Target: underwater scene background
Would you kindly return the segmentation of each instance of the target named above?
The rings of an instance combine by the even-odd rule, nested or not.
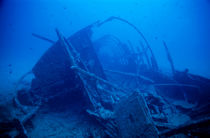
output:
[[[41,137],[155,137],[160,136],[169,137],[180,133],[182,137],[189,137],[185,132],[190,132],[191,136],[203,136],[209,130],[210,70],[210,0],[204,0],[0,0],[0,109],[2,113],[0,121],[0,136]],[[194,120],[200,128],[198,133],[188,128]],[[130,122],[123,122],[124,117],[120,118],[120,114],[128,115]],[[151,128],[143,135],[140,131],[144,128]],[[134,117],[142,115],[145,120],[140,121]],[[148,124],[140,126],[146,119]],[[202,123],[201,118],[207,118]],[[130,106],[129,100],[134,101]],[[180,127],[183,131],[175,130]],[[123,104],[127,110],[123,110]],[[139,106],[134,102],[138,101]],[[113,128],[110,130],[110,123]]]
[[[151,45],[160,65],[164,68],[169,68],[162,44],[162,40],[165,40],[167,43],[177,69],[182,70],[188,68],[190,72],[198,74],[210,78],[209,68],[210,69],[209,61],[210,29],[209,23],[210,25],[210,2],[207,0],[156,0],[128,0],[116,0],[112,1],[106,0],[92,0],[88,1],[82,0],[35,0],[1,0],[0,17],[1,15],[1,40],[1,48],[0,52],[1,60],[1,87],[13,82],[25,72],[30,69],[50,45],[46,42],[40,41],[34,38],[30,33],[37,33],[47,37],[53,40],[57,39],[54,30],[56,27],[62,30],[65,35],[69,36],[83,27],[98,20],[104,19],[110,16],[117,16],[122,17],[133,23],[142,30]],[[9,64],[12,64],[12,74],[8,73],[10,72]]]

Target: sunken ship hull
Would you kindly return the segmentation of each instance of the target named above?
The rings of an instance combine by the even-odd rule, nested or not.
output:
[[[171,66],[171,75],[164,73],[159,67],[156,59],[149,44],[140,30],[126,20],[116,17],[111,17],[106,20],[101,22],[97,22],[86,27],[77,32],[68,38],[64,37],[57,29],[58,42],[48,41],[53,44],[43,55],[30,72],[24,75],[17,84],[16,93],[11,103],[9,110],[13,110],[12,117],[6,120],[2,120],[0,123],[1,136],[9,136],[14,135],[22,137],[108,137],[120,137],[124,138],[133,137],[171,137],[175,136],[180,137],[193,137],[209,135],[210,112],[209,107],[210,96],[209,92],[210,88],[210,80],[199,76],[191,74],[186,71],[182,72],[175,69],[173,62],[165,42],[164,43],[168,60]],[[93,28],[99,28],[105,24],[115,20],[126,24],[136,31],[140,37],[141,43],[135,47],[130,43],[126,44],[120,41],[116,36],[106,35],[101,37],[96,40],[92,40]],[[29,76],[33,76],[28,87],[24,86],[24,80]],[[114,52],[114,56],[104,53],[110,46]],[[33,35],[39,38],[44,39],[37,35]]]

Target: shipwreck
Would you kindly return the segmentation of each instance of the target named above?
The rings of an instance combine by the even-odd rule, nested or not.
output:
[[[171,66],[171,75],[164,73],[160,68],[151,47],[149,43],[141,31],[131,23],[124,19],[117,17],[111,17],[103,21],[98,21],[80,30],[71,36],[67,38],[57,29],[56,30],[58,41],[53,41],[33,33],[34,36],[53,44],[37,62],[30,72],[21,77],[16,87],[16,93],[12,100],[5,104],[1,104],[2,119],[0,121],[0,135],[14,137],[14,136],[25,137],[102,137],[121,138],[134,137],[170,137],[174,136],[185,137],[193,137],[210,135],[210,108],[209,104],[210,98],[210,80],[206,78],[191,74],[187,70],[183,71],[179,71],[174,67],[173,60],[168,49],[167,44],[163,42],[168,60]],[[99,28],[106,24],[114,21],[131,27],[139,36],[139,43],[134,45],[130,42],[126,43],[122,42],[117,36],[110,34],[105,35],[95,40],[91,39],[94,32],[94,28]],[[30,86],[23,83],[30,78]],[[10,113],[9,117],[6,112]]]

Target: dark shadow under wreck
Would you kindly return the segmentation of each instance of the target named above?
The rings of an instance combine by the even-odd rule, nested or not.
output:
[[[92,24],[79,31],[67,39],[57,29],[56,32],[59,40],[55,42],[46,38],[33,34],[34,36],[47,41],[53,44],[40,59],[33,68],[32,71],[23,76],[18,83],[17,89],[17,93],[10,106],[2,104],[1,106],[2,114],[6,110],[9,112],[13,111],[9,119],[4,114],[5,119],[0,120],[0,132],[1,136],[40,137],[168,137],[176,135],[183,137],[202,136],[209,135],[209,120],[210,115],[209,104],[210,98],[209,94],[210,86],[210,80],[199,76],[190,74],[187,70],[184,72],[176,71],[174,65],[165,41],[164,45],[172,71],[172,75],[167,75],[160,70],[156,59],[149,44],[141,31],[132,24],[125,20],[117,17],[111,17],[104,21]],[[100,28],[105,24],[115,20],[127,24],[138,33],[140,37],[140,44],[135,46],[129,41],[126,45],[117,37],[113,35],[105,35],[96,40],[92,41],[93,28]],[[25,87],[22,82],[31,74],[33,78],[29,87]],[[110,55],[103,52],[111,49],[114,54]]]

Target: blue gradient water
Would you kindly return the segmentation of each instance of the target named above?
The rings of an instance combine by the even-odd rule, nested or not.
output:
[[[35,38],[30,34],[36,33],[51,39],[53,40],[57,40],[55,28],[59,28],[65,36],[69,36],[84,27],[98,20],[103,20],[110,16],[118,16],[126,19],[136,25],[144,34],[151,45],[160,66],[164,71],[170,69],[162,42],[165,39],[175,64],[175,69],[180,70],[189,69],[190,73],[197,74],[205,77],[210,78],[210,1],[208,0],[1,0],[0,3],[0,92],[6,92],[11,90],[20,76],[29,71],[40,57],[51,45],[51,44]]]

